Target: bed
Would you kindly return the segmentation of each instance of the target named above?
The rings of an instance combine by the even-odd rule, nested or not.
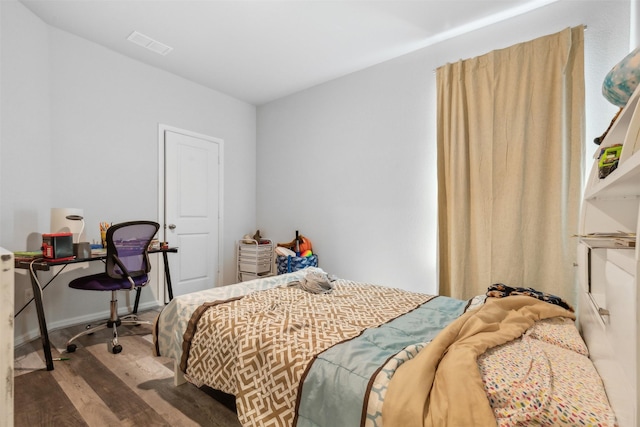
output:
[[[575,314],[555,302],[522,294],[499,298],[479,296],[467,301],[333,278],[319,268],[307,268],[296,272],[249,281],[176,297],[159,313],[154,330],[155,354],[175,359],[177,385],[185,381],[235,395],[238,418],[243,425],[320,426],[502,425],[617,425],[602,382],[575,325]]]

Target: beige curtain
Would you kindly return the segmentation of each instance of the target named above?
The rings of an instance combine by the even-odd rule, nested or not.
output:
[[[583,171],[584,111],[584,55],[583,30],[581,26],[474,58],[443,66],[437,69],[438,108],[439,269],[441,294],[463,299],[485,293],[488,286],[495,283],[529,287],[558,295],[575,303],[574,268],[576,241],[571,236],[577,232]]]

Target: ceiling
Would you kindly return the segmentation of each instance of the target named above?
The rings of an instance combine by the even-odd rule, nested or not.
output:
[[[388,0],[384,1],[354,0],[254,0],[19,0],[48,24],[99,44],[127,56],[255,105],[259,105],[410,52],[451,37],[540,7],[557,0]],[[165,57],[126,40],[134,30],[173,48]]]

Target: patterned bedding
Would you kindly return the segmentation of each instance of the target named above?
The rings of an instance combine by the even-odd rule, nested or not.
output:
[[[605,394],[602,382],[588,356],[588,351],[573,322],[565,318],[552,318],[535,323],[522,337],[507,344],[489,350],[477,359],[486,392],[494,412],[498,426],[503,427],[523,425],[546,425],[616,426],[616,421]]]
[[[291,273],[248,281],[228,286],[223,286],[189,294],[177,296],[166,306],[156,321],[154,339],[156,354],[171,358],[179,362],[182,356],[183,336],[187,328],[188,323],[196,309],[205,302],[223,300],[247,295],[253,292],[264,290],[284,285],[290,282],[300,280],[309,272],[324,272],[318,268],[310,268]]]
[[[368,343],[389,344],[389,333],[379,333],[381,328],[400,332],[392,344],[402,341],[401,347],[416,340],[416,335],[403,333],[404,325],[419,322],[420,315],[395,327],[384,325],[425,305],[435,297],[382,286],[341,280],[336,280],[330,293],[316,294],[292,287],[279,287],[251,294],[239,299],[205,305],[195,313],[185,336],[185,344],[181,367],[189,380],[197,385],[206,385],[235,396],[239,419],[243,425],[271,425],[286,426],[295,424],[296,405],[314,402],[313,396],[322,398],[315,407],[318,414],[325,415],[330,411],[325,396],[339,404],[336,415],[342,424],[331,423],[326,425],[348,425],[343,408],[352,406],[343,400],[348,396],[363,396],[365,390],[357,388],[359,381],[367,375],[352,376],[353,371],[367,372],[366,368],[375,369],[398,350],[394,347],[385,355],[384,349]],[[309,387],[304,386],[300,394],[299,385],[305,375],[308,380],[318,379]],[[362,407],[362,400],[355,408],[355,423],[359,424]],[[352,348],[337,350],[331,347],[341,343]],[[327,374],[336,379],[331,382],[323,381]],[[338,371],[334,369],[339,363],[344,367]],[[356,393],[344,393],[353,388]],[[210,369],[216,365],[223,369]],[[364,340],[357,340],[365,333]],[[298,412],[309,406],[304,405]]]
[[[314,427],[321,426],[382,426],[382,411],[386,390],[396,368],[415,357],[438,333],[468,308],[468,301],[410,293],[389,288],[341,280],[336,282],[332,293],[323,296],[284,286],[290,282],[300,280],[308,271],[323,272],[318,267],[177,297],[161,313],[156,323],[156,353],[181,361],[188,380],[197,385],[206,385],[236,396],[239,420],[246,426],[261,425]],[[575,425],[577,420],[585,425],[614,426],[615,419],[607,401],[601,381],[587,356],[587,350],[572,321],[555,320],[535,326],[521,338],[486,352],[477,362],[499,426],[527,425],[533,413],[543,416],[547,425]],[[574,371],[579,372],[580,380],[563,387],[558,383],[574,377]],[[522,384],[524,377],[535,380],[533,386]],[[286,316],[293,313],[300,315],[294,320]],[[472,302],[478,306],[484,301],[480,298]],[[537,358],[550,354],[552,360]],[[577,401],[582,406],[571,406]]]
[[[346,341],[318,355],[314,362],[309,368],[303,382],[297,414],[297,427],[323,426],[357,426],[363,424],[371,426],[380,426],[382,421],[380,416],[388,382],[396,368],[412,357],[446,326],[463,312],[466,305],[465,301],[440,296],[430,300],[416,309],[377,328],[368,329],[352,340]]]

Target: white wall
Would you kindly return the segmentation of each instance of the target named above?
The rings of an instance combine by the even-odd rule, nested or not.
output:
[[[51,206],[50,186],[51,160],[49,63],[48,26],[19,3],[1,1],[0,6],[2,12],[0,24],[1,34],[1,85],[0,110],[2,121],[0,132],[0,244],[10,250],[25,250],[27,236],[33,231],[42,230],[49,222],[48,210]]]
[[[255,177],[256,113],[254,106],[128,58],[81,38],[46,25],[18,2],[3,0],[1,36],[2,50],[2,131],[0,245],[12,250],[37,249],[41,241],[35,233],[34,245],[28,248],[27,239],[33,233],[49,232],[50,207],[82,207],[87,225],[86,233],[88,240],[99,239],[98,225],[100,221],[116,222],[133,219],[158,219],[158,124],[164,124],[224,139],[224,272],[223,285],[235,281],[235,240],[255,227]],[[52,329],[76,322],[85,317],[100,317],[108,312],[108,295],[103,298],[68,289],[65,282],[88,271],[73,271],[58,279],[45,293],[47,319]],[[37,334],[35,311],[31,306],[16,319],[16,340]],[[26,274],[16,277],[16,307],[21,308],[28,281]],[[153,293],[143,292],[142,304],[155,302]]]
[[[592,139],[604,131],[617,109],[600,96],[601,83],[607,71],[629,51],[629,1],[576,1],[558,2],[522,15],[422,49],[404,56],[273,102],[258,108],[258,179],[257,220],[263,234],[277,241],[290,241],[296,229],[311,238],[323,269],[342,277],[437,294],[436,248],[437,228],[435,69],[443,64],[479,55],[580,24],[588,24],[585,39],[587,106],[587,158],[596,150]]]
[[[74,182],[73,192],[64,186],[52,186],[52,202],[57,206],[83,206],[88,225],[87,237],[98,239],[98,222],[103,221],[116,222],[138,218],[158,218],[158,123],[224,139],[224,245],[225,259],[223,284],[235,282],[235,240],[254,228],[255,220],[255,107],[168,73],[133,60],[66,32],[50,28],[51,56],[51,134],[53,142],[52,159],[57,164],[70,164],[61,171],[60,182]]]

